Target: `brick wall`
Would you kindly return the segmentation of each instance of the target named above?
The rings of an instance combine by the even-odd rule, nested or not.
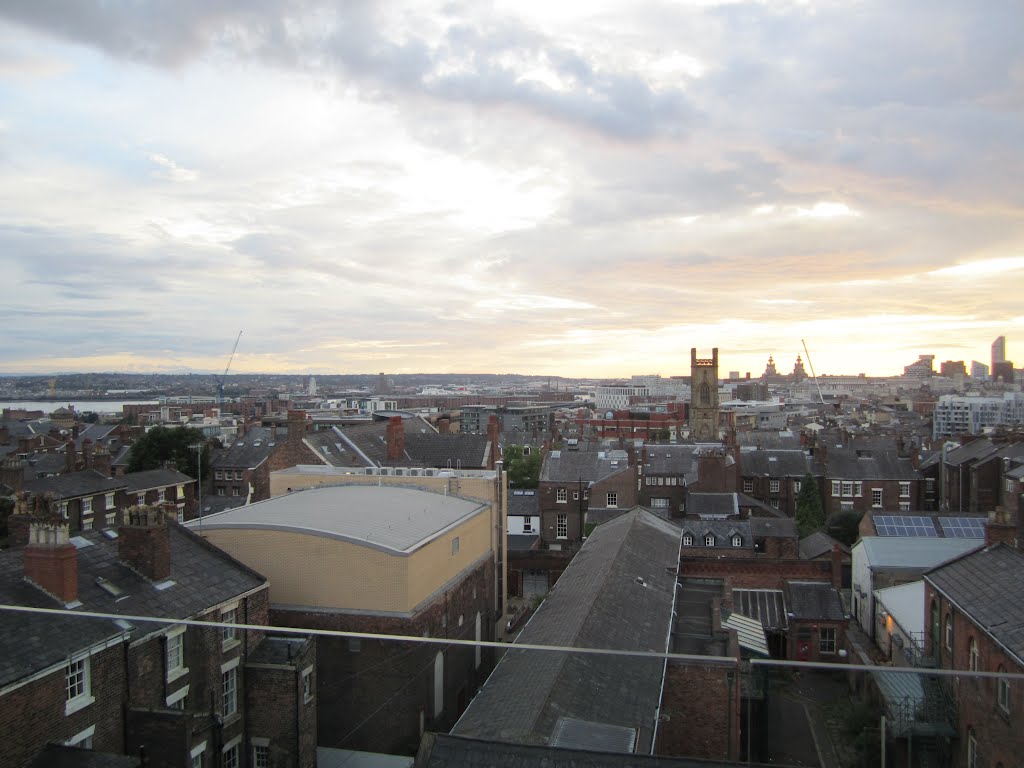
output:
[[[721,666],[706,666],[670,661],[667,670],[661,713],[662,720],[655,749],[657,755],[714,759],[738,759],[740,742],[740,688],[737,670]]]
[[[1000,763],[1007,767],[1019,764],[1021,748],[1019,717],[1024,708],[1024,684],[1017,680],[1010,681],[1008,712],[998,704],[998,680],[973,678],[947,678],[947,689],[956,702],[958,739],[952,745],[953,760],[951,768],[967,768],[967,735],[970,728],[978,744],[978,766],[995,766]],[[970,642],[973,637],[978,649],[979,671],[990,672],[1005,671],[1017,674],[1024,673],[1024,669],[964,614],[925,581],[926,629],[925,653],[936,656],[939,667],[946,669],[969,669]],[[940,620],[938,649],[934,647],[931,627],[933,605],[938,607]],[[946,647],[946,617],[953,619],[953,646],[951,651]]]
[[[42,678],[14,690],[0,697],[0,733],[4,733],[4,749],[0,764],[21,767],[50,741],[62,743],[91,726],[95,725],[93,744],[96,751],[123,752],[122,701],[124,685],[123,648],[119,645],[90,656],[91,695],[96,699],[93,703],[70,715],[65,715],[66,691],[65,670],[61,668]]]
[[[688,577],[722,579],[726,586],[726,599],[730,597],[732,588],[753,588],[782,589],[784,580],[820,581],[832,583],[832,569],[830,560],[815,561],[741,558],[692,559],[684,556],[681,561],[681,576]]]
[[[493,666],[493,654],[484,649],[478,669],[474,648],[439,644],[413,644],[376,640],[320,637],[318,641],[317,663],[318,737],[321,746],[414,755],[420,739],[420,717],[427,730],[449,730]],[[402,617],[319,611],[315,612],[271,607],[271,622],[276,625],[319,629],[474,640],[476,613],[481,614],[481,640],[493,640],[494,615],[489,608],[493,591],[493,562],[488,560],[412,616]],[[444,708],[438,717],[433,716],[434,662],[438,651],[444,655]]]
[[[317,704],[315,689],[316,643],[311,639],[300,648],[298,654],[285,664],[248,666],[246,672],[247,685],[245,690],[248,734],[250,739],[267,739],[271,768],[312,768],[316,762],[317,728],[316,716]],[[304,698],[302,671],[313,667],[313,697],[308,701]],[[247,747],[251,751],[251,742]]]

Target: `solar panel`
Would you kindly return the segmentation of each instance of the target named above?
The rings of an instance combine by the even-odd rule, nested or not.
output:
[[[985,518],[971,517],[940,517],[939,521],[946,538],[969,538],[984,539],[986,522]]]
[[[923,516],[897,515],[877,515],[873,518],[878,536],[921,537],[938,537],[938,533],[931,518]]]

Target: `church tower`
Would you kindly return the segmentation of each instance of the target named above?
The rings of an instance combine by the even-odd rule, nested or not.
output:
[[[692,438],[699,441],[719,441],[718,349],[714,347],[711,359],[697,359],[697,348],[691,348],[691,397],[689,418],[690,432]]]

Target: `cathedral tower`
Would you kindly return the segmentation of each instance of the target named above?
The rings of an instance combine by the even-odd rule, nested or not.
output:
[[[691,397],[689,418],[690,432],[692,438],[699,441],[715,441],[719,440],[718,349],[714,347],[711,359],[697,359],[697,348],[691,348]]]

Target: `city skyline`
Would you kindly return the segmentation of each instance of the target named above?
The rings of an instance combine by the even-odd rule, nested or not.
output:
[[[988,363],[993,338],[1007,336],[1006,357],[1020,366],[1024,319],[1016,298],[1024,284],[1020,134],[1024,136],[1024,57],[1015,40],[1024,12],[1015,5],[688,2],[673,6],[616,3],[366,4],[339,10],[332,3],[218,1],[194,6],[8,3],[0,14],[0,264],[8,290],[0,368],[3,373],[222,371],[237,332],[245,331],[231,370],[240,373],[502,372],[592,378],[689,374],[688,349],[722,349],[722,370],[760,375],[770,354],[787,374],[806,339],[816,374],[896,375],[920,356]]]

